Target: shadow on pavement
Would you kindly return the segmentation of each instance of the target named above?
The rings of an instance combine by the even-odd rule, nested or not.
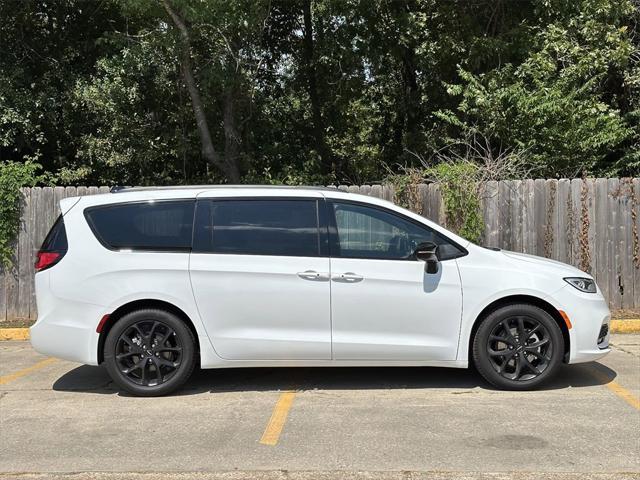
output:
[[[426,367],[314,367],[282,368],[245,368],[196,370],[191,378],[175,396],[204,393],[273,391],[295,389],[300,391],[311,390],[428,389],[445,388],[467,390],[475,388],[495,390],[473,370]],[[538,390],[551,390],[602,385],[612,381],[616,376],[616,372],[599,363],[562,365],[556,377]],[[57,391],[66,391],[111,394],[120,393],[103,367],[80,366],[66,373],[56,380],[52,388]]]

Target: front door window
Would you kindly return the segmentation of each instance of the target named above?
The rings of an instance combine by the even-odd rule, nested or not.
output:
[[[421,242],[432,242],[438,245],[438,255],[441,260],[451,259],[461,255],[464,251],[441,235],[425,226],[416,223],[382,209],[356,204],[334,202],[333,207],[335,217],[337,237],[333,244],[332,256],[338,256],[344,258],[381,259],[394,260],[407,260],[412,259],[416,248]]]

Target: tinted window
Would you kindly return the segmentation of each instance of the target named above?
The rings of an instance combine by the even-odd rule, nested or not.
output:
[[[189,250],[191,247],[194,201],[160,201],[156,202],[141,202],[103,206],[91,208],[85,211],[85,215],[92,229],[100,241],[109,248],[124,249],[161,250],[165,251],[178,250]]]
[[[66,252],[68,247],[67,240],[66,231],[62,215],[60,215],[45,238],[41,247],[41,251],[49,251]]]
[[[194,251],[214,253],[293,256],[319,256],[319,237],[317,205],[315,200],[217,200],[215,201],[199,201],[196,223],[197,229],[194,244]]]
[[[445,238],[427,227],[419,225],[390,212],[380,209],[360,205],[335,202],[333,206],[337,230],[337,238],[333,246],[337,252],[332,255],[350,258],[395,259],[411,259],[418,244],[425,242],[432,242],[438,245],[439,258],[443,260],[459,256],[463,251]]]

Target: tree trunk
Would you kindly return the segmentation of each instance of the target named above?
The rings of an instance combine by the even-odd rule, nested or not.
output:
[[[239,182],[240,177],[239,164],[240,163],[241,137],[237,127],[237,120],[235,108],[236,94],[235,87],[232,85],[225,90],[223,101],[223,122],[225,141],[225,146],[224,159],[227,170],[237,177]]]
[[[202,100],[194,78],[191,62],[191,56],[190,37],[189,32],[184,22],[180,16],[172,7],[168,0],[162,0],[163,5],[167,13],[180,33],[182,44],[182,51],[181,68],[186,86],[191,99],[194,114],[201,143],[201,148],[202,154],[206,161],[218,168],[230,183],[239,183],[240,179],[240,172],[237,163],[223,161],[218,153],[214,148]]]
[[[402,65],[402,74],[404,89],[404,107],[406,119],[405,124],[405,130],[406,134],[405,143],[405,148],[411,152],[415,152],[419,149],[420,125],[421,118],[420,111],[420,89],[418,83],[415,64],[415,51],[413,46],[405,45],[401,47]]]
[[[403,87],[402,96],[402,109],[404,129],[403,149],[416,153],[422,148],[420,143],[421,135],[421,93],[417,75],[415,46],[416,42],[410,33],[406,37],[398,43],[396,52],[400,67]],[[396,19],[398,31],[408,30],[409,18],[412,14],[413,2],[406,1],[396,1],[391,3],[392,13]]]
[[[325,129],[321,109],[321,103],[317,88],[317,74],[315,68],[313,30],[311,14],[311,0],[303,0],[303,7],[304,28],[303,41],[303,48],[304,68],[307,79],[307,92],[310,98],[313,124],[312,129],[316,148],[320,157],[321,163],[321,170],[323,174],[338,173],[329,148],[325,139]]]

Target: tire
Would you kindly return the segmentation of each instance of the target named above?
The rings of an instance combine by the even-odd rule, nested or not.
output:
[[[162,396],[175,391],[187,381],[193,372],[196,361],[195,339],[191,331],[183,321],[171,313],[158,309],[143,309],[126,314],[113,325],[106,339],[104,349],[104,362],[108,372],[115,383],[122,389],[137,396]]]
[[[549,380],[556,373],[564,355],[564,343],[562,333],[556,321],[546,312],[540,308],[529,304],[510,304],[495,310],[482,320],[474,336],[472,352],[475,366],[481,375],[490,383],[498,388],[508,390],[527,390],[532,389]]]

